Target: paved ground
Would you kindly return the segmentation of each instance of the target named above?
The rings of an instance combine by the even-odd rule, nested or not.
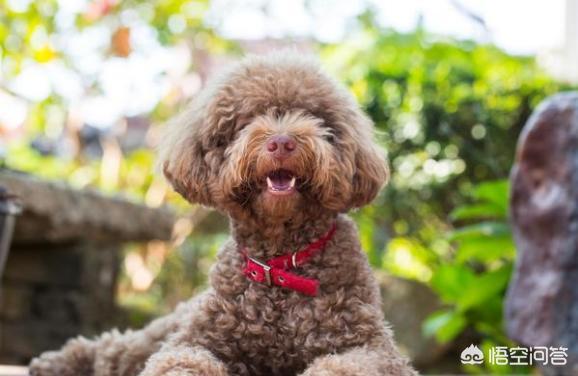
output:
[[[27,373],[27,369],[26,367],[14,366],[8,366],[0,365],[0,376],[25,376],[29,373]]]

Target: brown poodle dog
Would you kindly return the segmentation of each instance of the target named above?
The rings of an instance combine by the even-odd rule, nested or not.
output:
[[[69,341],[60,351],[46,353],[31,362],[31,375],[155,375],[331,375],[340,376],[415,375],[414,371],[397,349],[382,313],[379,290],[359,241],[356,226],[343,212],[368,204],[377,195],[388,176],[387,164],[373,140],[372,124],[345,90],[323,73],[315,63],[289,52],[247,59],[211,85],[170,128],[160,147],[160,155],[164,173],[175,189],[189,201],[217,208],[230,216],[232,237],[222,248],[210,275],[211,289],[178,307],[174,313],[156,320],[140,331],[108,332],[94,340],[80,338]]]

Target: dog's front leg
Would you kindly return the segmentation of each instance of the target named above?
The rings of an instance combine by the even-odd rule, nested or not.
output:
[[[32,361],[29,368],[30,375],[35,376],[130,376],[137,375],[144,367],[145,362],[149,356],[159,350],[169,334],[175,332],[179,324],[188,314],[190,304],[182,304],[171,314],[155,320],[142,330],[121,332],[113,330],[91,340],[81,337],[70,340],[58,351],[47,352]]]
[[[31,376],[135,376],[144,366],[146,359],[160,348],[164,336],[157,331],[164,329],[163,321],[158,321],[140,331],[128,331],[124,333],[113,330],[91,340],[81,337],[69,340],[60,350],[47,352],[36,358],[30,364],[29,371]]]
[[[97,344],[95,342],[81,337],[69,340],[61,350],[46,352],[39,357],[34,359],[29,366],[29,374],[32,376],[68,376],[85,375],[89,376],[94,375],[94,362]]]
[[[218,359],[208,350],[200,346],[176,345],[167,343],[160,351],[149,358],[144,369],[138,376],[228,376],[228,372],[224,363]]]
[[[407,359],[402,356],[395,351],[394,353],[383,348],[356,347],[340,354],[332,354],[319,357],[303,372],[301,376],[413,376],[417,374],[408,363]]]

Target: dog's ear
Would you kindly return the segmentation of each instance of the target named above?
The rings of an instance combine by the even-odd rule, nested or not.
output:
[[[358,147],[355,156],[355,171],[353,177],[352,186],[351,207],[358,208],[368,204],[374,199],[386,183],[389,177],[389,168],[383,150],[378,146],[374,140],[373,131],[373,123],[362,114],[358,114],[356,124]]]
[[[159,144],[159,163],[164,175],[178,193],[191,203],[197,203],[208,206],[213,206],[210,185],[212,181],[209,167],[205,160],[206,155],[202,144],[203,110],[198,106],[193,106],[168,124],[165,133]]]

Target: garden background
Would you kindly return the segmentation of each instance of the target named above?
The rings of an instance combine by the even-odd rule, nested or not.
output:
[[[252,39],[235,36],[234,20],[223,15],[247,12],[287,22],[278,1],[219,2],[215,5],[203,0],[118,1],[114,0],[33,1],[4,0],[0,2],[0,143],[4,167],[67,183],[78,189],[91,187],[153,207],[169,205],[180,213],[172,241],[130,245],[124,250],[122,275],[116,299],[126,316],[125,325],[140,326],[206,287],[206,276],[217,249],[227,236],[227,221],[216,213],[188,205],[172,191],[154,167],[154,147],[165,122],[201,90],[208,75],[246,53],[259,53],[276,48],[291,47],[317,55],[326,69],[347,85],[376,124],[380,143],[387,152],[393,173],[390,183],[374,204],[352,214],[359,225],[363,245],[380,280],[392,276],[414,281],[430,289],[439,301],[418,330],[423,339],[433,338],[453,362],[450,368],[458,369],[459,346],[473,340],[485,347],[512,344],[503,332],[503,300],[516,255],[508,223],[508,176],[520,130],[537,104],[548,95],[572,88],[564,79],[554,79],[532,55],[510,55],[491,43],[491,32],[481,16],[462,2],[447,2],[459,19],[478,30],[471,40],[429,31],[426,14],[416,11],[412,30],[399,32],[379,17],[388,8],[375,2],[359,2],[345,9],[339,19],[343,27],[332,34],[332,19],[322,20],[333,3],[320,1],[298,1],[312,22],[305,31],[275,30]],[[507,365],[491,369],[465,368],[467,372],[511,373]],[[441,358],[423,367],[429,370],[444,369]],[[531,372],[517,367],[516,372]]]

